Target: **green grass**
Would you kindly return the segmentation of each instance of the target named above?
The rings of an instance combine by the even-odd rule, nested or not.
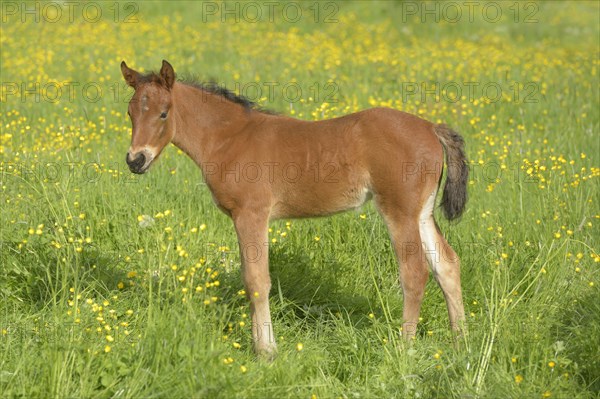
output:
[[[276,17],[274,23],[221,22],[218,17],[203,20],[202,5],[190,2],[139,2],[138,24],[115,23],[108,17],[99,22],[22,23],[18,15],[2,23],[1,185],[0,310],[0,391],[3,397],[374,397],[592,398],[600,393],[600,308],[598,256],[599,192],[598,5],[593,2],[537,2],[536,23],[515,23],[507,2],[502,20],[425,23],[403,14],[403,2],[319,3],[321,12],[336,10],[337,23],[314,22],[313,16],[293,23]],[[255,98],[264,106],[306,119],[331,117],[376,105],[393,106],[454,127],[464,135],[471,164],[470,201],[461,222],[450,224],[439,217],[441,229],[462,259],[462,281],[469,333],[458,349],[452,341],[443,296],[434,281],[429,281],[416,341],[409,344],[400,339],[402,296],[394,257],[385,226],[373,206],[328,218],[272,222],[270,258],[272,280],[271,305],[279,355],[271,365],[257,360],[252,352],[248,305],[242,292],[236,237],[230,220],[216,208],[195,164],[171,146],[146,176],[130,175],[123,159],[130,140],[125,88],[118,65],[123,58],[134,68],[157,69],[164,57],[183,75],[213,78],[235,89],[252,82],[296,83],[302,90],[301,100],[289,102],[280,90]],[[403,91],[403,83],[445,84],[450,82],[498,83],[505,95],[498,102],[487,102],[480,92],[455,102]],[[63,94],[56,103],[27,94],[21,102],[21,84],[56,82],[96,83],[104,92],[96,103],[76,89],[72,101]],[[337,101],[322,106],[326,83],[333,82]],[[525,102],[529,82],[533,82],[533,102]],[[99,3],[110,16],[110,3]],[[118,86],[118,102],[110,90]]]

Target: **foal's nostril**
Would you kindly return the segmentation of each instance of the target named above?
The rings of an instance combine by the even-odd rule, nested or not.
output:
[[[141,169],[145,165],[146,161],[145,155],[141,152],[137,154],[133,160],[130,159],[130,154],[128,153],[126,157],[126,161],[128,165],[131,172],[136,173],[142,173]]]

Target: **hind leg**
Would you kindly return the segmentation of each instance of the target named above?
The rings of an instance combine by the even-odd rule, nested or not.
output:
[[[465,317],[462,297],[460,277],[460,262],[457,255],[442,235],[433,218],[433,209],[436,194],[434,191],[431,195],[422,211],[419,222],[419,230],[425,255],[431,266],[432,272],[442,291],[446,301],[450,322],[451,328],[455,331],[460,333],[464,328]]]
[[[403,322],[402,329],[404,337],[408,339],[414,338],[419,318],[420,310],[429,273],[425,260],[422,255],[420,234],[419,230],[418,217],[407,215],[399,212],[395,212],[379,205],[380,210],[386,222],[399,265],[400,280],[403,291]]]

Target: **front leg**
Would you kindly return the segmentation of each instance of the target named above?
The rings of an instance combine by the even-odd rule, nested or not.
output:
[[[269,293],[271,285],[269,272],[268,255],[268,213],[251,210],[243,210],[232,215],[237,234],[242,265],[242,274],[247,296],[250,301],[253,343],[255,352],[260,356],[270,360],[275,356],[276,348],[271,319],[269,303]]]

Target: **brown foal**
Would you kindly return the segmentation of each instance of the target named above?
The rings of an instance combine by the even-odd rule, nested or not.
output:
[[[132,140],[126,159],[132,173],[145,173],[170,141],[191,157],[200,168],[217,206],[233,219],[239,243],[243,277],[251,309],[254,350],[261,355],[272,357],[276,350],[268,299],[271,284],[268,263],[268,222],[273,219],[324,216],[359,207],[372,197],[388,228],[398,260],[404,299],[403,312],[403,336],[414,338],[428,273],[427,261],[444,294],[452,328],[459,332],[464,320],[459,259],[440,232],[433,216],[435,201],[441,183],[445,147],[448,170],[441,203],[447,219],[457,218],[465,208],[468,171],[462,137],[446,126],[434,124],[415,116],[393,109],[375,108],[325,121],[305,121],[261,111],[245,100],[225,90],[176,81],[173,67],[164,60],[160,73],[140,74],[122,62],[121,68],[125,81],[136,90],[127,108],[132,124]]]

